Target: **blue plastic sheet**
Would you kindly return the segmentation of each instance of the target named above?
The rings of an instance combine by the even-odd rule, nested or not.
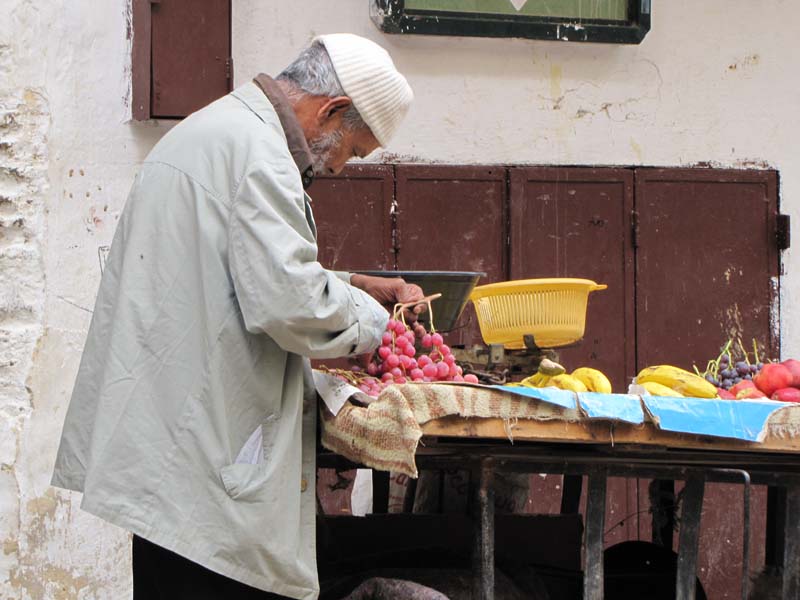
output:
[[[643,396],[642,401],[660,429],[669,431],[738,439],[749,441],[759,441],[769,417],[774,411],[789,405],[780,402],[767,400],[744,400],[736,401],[712,399]]]
[[[775,411],[792,405],[771,400],[744,400],[736,401],[713,399],[660,397],[646,395],[579,393],[551,388],[533,388],[514,386],[493,386],[497,389],[570,409],[578,409],[589,419],[615,420],[635,424],[641,424],[648,420],[662,430],[674,432],[736,439],[754,442],[761,441],[769,416]]]
[[[636,395],[622,394],[578,393],[578,400],[580,408],[588,418],[619,420],[634,424],[642,424],[645,419],[640,397]]]
[[[554,404],[567,409],[577,409],[577,398],[574,392],[552,388],[535,388],[516,386],[492,386],[497,389],[519,395]]]

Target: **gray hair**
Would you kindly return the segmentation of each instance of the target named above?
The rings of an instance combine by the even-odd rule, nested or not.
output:
[[[287,93],[292,98],[297,98],[307,94],[332,98],[339,96],[347,96],[337,76],[329,55],[322,42],[317,40],[301,52],[297,58],[278,75],[277,79],[290,83],[293,89]],[[350,129],[355,130],[366,127],[365,122],[353,104],[343,114],[343,124]]]

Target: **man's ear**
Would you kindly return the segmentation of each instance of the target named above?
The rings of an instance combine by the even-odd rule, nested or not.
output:
[[[352,104],[352,102],[350,98],[346,96],[339,96],[337,97],[329,98],[319,107],[317,114],[317,119],[320,125],[324,124],[334,117],[338,113],[346,111]]]

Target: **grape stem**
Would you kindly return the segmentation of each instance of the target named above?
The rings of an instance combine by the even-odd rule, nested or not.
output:
[[[317,369],[328,374],[341,376],[348,380],[348,382],[356,386],[366,380],[377,380],[377,378],[373,376],[365,374],[360,374],[349,370],[334,368],[330,368],[324,365],[320,365]]]
[[[740,348],[744,356],[744,359],[748,365],[748,366],[751,364],[749,358],[748,354],[743,345],[743,344],[740,337],[737,341]]]
[[[436,333],[433,321],[432,305],[432,301],[441,297],[442,293],[436,293],[425,297],[418,301],[405,303],[398,303],[394,305],[393,313],[394,319],[400,319],[403,323],[407,327],[403,311],[407,308],[415,307],[421,304],[426,304],[429,314],[430,327],[431,333]]]

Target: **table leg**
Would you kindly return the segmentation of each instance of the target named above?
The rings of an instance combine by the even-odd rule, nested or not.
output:
[[[651,503],[651,509],[653,514],[651,532],[653,542],[671,550],[673,546],[673,535],[675,523],[675,493],[673,480],[652,480],[649,488]]]
[[[783,591],[782,596],[783,600],[800,600],[800,486],[793,486],[786,489],[784,546],[783,567]]]
[[[473,561],[473,600],[494,600],[494,566],[495,516],[495,497],[492,483],[493,473],[489,461],[484,461],[479,469],[478,485],[475,489],[475,519]]]
[[[418,479],[408,478],[408,481],[403,500],[402,512],[408,514],[413,513],[414,503],[415,503]]]
[[[785,542],[784,538],[786,509],[786,488],[781,487],[769,486],[767,496],[767,513],[765,555],[765,564],[769,567],[782,567],[784,559],[784,550]]]
[[[373,514],[386,514],[388,511],[390,476],[389,471],[373,470],[372,476],[373,488]]]
[[[583,600],[602,600],[604,593],[603,550],[604,526],[606,507],[606,495],[607,477],[605,471],[599,470],[589,474],[588,481],[585,540],[585,563],[583,585]]]
[[[582,489],[582,475],[565,475],[563,477],[562,486],[561,509],[561,514],[575,514],[579,513],[580,508],[580,500]]]
[[[676,600],[694,600],[696,589],[696,570],[701,516],[704,492],[704,477],[700,474],[692,474],[687,478],[683,493],[679,537],[679,550],[676,583]]]

